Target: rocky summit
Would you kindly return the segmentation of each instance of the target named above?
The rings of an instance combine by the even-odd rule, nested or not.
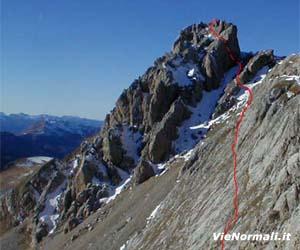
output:
[[[85,141],[64,160],[53,159],[36,169],[21,180],[19,184],[1,197],[1,243],[5,249],[172,249],[220,249],[221,242],[213,238],[214,233],[222,233],[227,222],[233,211],[233,168],[231,148],[236,121],[248,98],[248,94],[236,84],[237,65],[228,52],[228,48],[238,57],[244,66],[239,79],[253,91],[254,98],[241,126],[238,141],[239,218],[231,231],[246,234],[279,232],[292,234],[290,241],[226,241],[225,249],[300,249],[300,80],[300,55],[278,57],[270,50],[259,51],[255,53],[240,51],[237,26],[220,20],[217,27],[226,43],[212,36],[207,23],[194,24],[182,30],[171,51],[156,60],[146,72],[121,93],[113,110],[107,115],[101,132]]]

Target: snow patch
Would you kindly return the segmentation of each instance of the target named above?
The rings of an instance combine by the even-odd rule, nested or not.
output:
[[[295,95],[293,92],[290,91],[289,90],[286,94],[288,98],[289,99]]]
[[[36,165],[39,165],[44,164],[48,162],[54,158],[50,157],[42,156],[37,156],[35,157],[31,157],[25,158],[23,162],[17,163],[17,166],[22,167],[32,167]]]
[[[231,113],[239,109],[246,104],[247,101],[249,96],[248,92],[242,89],[237,96],[237,100],[238,100],[237,104],[235,105],[223,114],[212,120],[206,123],[200,124],[197,126],[192,127],[192,129],[199,129],[203,128],[208,129],[213,125],[217,124],[222,123],[228,119],[231,115]],[[262,83],[262,82],[266,76],[266,74],[269,70],[269,66],[266,66],[261,69],[256,74],[251,81],[246,84],[245,85],[252,89],[253,88],[258,85]],[[238,116],[239,114],[240,113],[235,114]]]
[[[267,66],[265,66],[257,72],[257,73],[253,78],[251,81],[246,84],[245,85],[251,89],[258,85],[262,83],[262,82],[266,76],[267,72],[269,71],[269,67]],[[249,96],[248,92],[242,89],[241,89],[237,97],[238,102],[236,106],[234,106],[234,109],[238,109],[246,103],[249,97]]]
[[[130,175],[126,172],[125,171],[120,169],[121,168],[117,168],[118,173],[122,180],[120,184],[119,185],[115,187],[111,187],[111,193],[109,197],[107,199],[103,200],[106,203],[108,203],[113,200],[127,187],[132,178],[132,175]]]
[[[221,85],[218,89],[213,90],[209,92],[203,90],[203,95],[201,100],[196,107],[189,107],[192,114],[189,119],[185,120],[182,125],[179,129],[179,136],[173,144],[176,153],[180,153],[184,151],[192,149],[199,141],[199,140],[204,139],[208,127],[197,127],[198,124],[208,124],[211,116],[215,110],[215,108],[220,97],[223,93],[226,86],[236,75],[237,67],[235,66],[228,71],[224,76],[222,80]]]
[[[126,243],[123,244],[120,248],[120,250],[125,250],[127,245],[128,245],[129,241],[128,239],[126,242]]]
[[[74,174],[79,166],[79,158],[75,157],[77,158],[73,161],[72,166],[70,173],[71,175]]]
[[[47,162],[53,159],[52,157],[40,156],[36,156],[38,157],[31,157],[27,158],[28,160],[38,164],[42,164]]]
[[[278,77],[284,78],[283,77],[286,79],[284,80],[291,81],[295,81],[297,85],[300,85],[300,76],[296,75],[283,75]]]
[[[171,61],[171,67],[169,63],[165,66],[168,71],[171,72],[175,83],[179,86],[184,87],[189,86],[193,84],[193,80],[204,81],[206,80],[199,70],[197,65],[191,62],[187,63],[183,63],[183,59],[181,58],[177,58]]]
[[[155,176],[160,176],[164,174],[168,171],[167,165],[168,161],[164,163],[154,164],[150,162],[149,162],[152,166],[153,170],[155,174]]]
[[[188,74],[188,77],[193,77],[194,73],[195,73],[195,69],[193,67],[190,71],[189,69],[187,76]]]
[[[149,224],[151,220],[153,220],[158,213],[159,210],[161,206],[161,204],[159,204],[152,212],[148,218],[146,220],[148,225],[148,222]]]
[[[128,126],[124,125],[123,128],[123,130],[121,135],[121,139],[123,147],[126,151],[126,155],[131,158],[135,161],[135,163],[136,165],[139,159],[138,151],[141,145],[142,139],[142,134],[138,131],[134,131],[131,126],[131,128]]]
[[[53,233],[57,225],[56,224],[57,219],[59,218],[58,207],[59,200],[60,200],[63,193],[66,187],[67,181],[65,180],[62,184],[57,187],[56,190],[49,194],[48,194],[46,198],[44,210],[39,214],[39,217],[40,221],[47,223],[48,226],[50,230],[49,234]]]
[[[194,151],[194,149],[189,150],[185,155],[184,153],[183,157],[184,161],[188,161],[191,157]]]
[[[246,84],[248,86],[253,87],[252,88],[257,85],[261,83],[262,83],[263,79],[267,76],[266,75],[269,71],[270,70],[268,66],[265,66],[259,70],[250,82]]]
[[[214,36],[210,33],[207,35],[205,35],[203,36],[212,40],[214,40]]]

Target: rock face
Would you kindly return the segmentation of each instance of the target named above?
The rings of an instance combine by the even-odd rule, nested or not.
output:
[[[230,67],[234,65],[234,63],[230,57],[227,51],[223,42],[219,40],[216,40],[208,46],[207,53],[204,58],[203,62],[203,66],[207,75],[207,79],[205,85],[206,89],[210,90],[219,86],[219,83],[222,78],[224,74]],[[240,51],[238,42],[237,37],[237,30],[236,26],[227,24],[220,21],[219,26],[221,26],[221,36],[225,38],[228,42],[227,43],[228,48],[238,57],[240,56]]]
[[[190,112],[183,102],[179,97],[171,106],[169,110],[161,121],[157,123],[151,132],[148,149],[147,146],[145,149],[148,154],[150,160],[154,163],[158,163],[166,160],[170,153],[172,149],[172,141],[177,138],[177,128],[181,123],[183,121],[189,117]]]
[[[121,140],[113,131],[123,124],[137,127],[143,133],[151,134],[151,136],[145,136],[143,145],[147,145],[143,150],[143,155],[148,159],[156,163],[160,162],[169,158],[172,153],[172,141],[176,139],[176,126],[179,126],[181,122],[188,118],[188,109],[181,106],[188,105],[196,105],[201,99],[203,90],[209,91],[219,87],[222,78],[225,72],[229,70],[234,64],[227,52],[225,47],[220,41],[212,39],[208,32],[208,26],[202,23],[201,24],[189,26],[181,32],[180,36],[174,44],[172,52],[156,60],[154,66],[148,69],[144,75],[137,80],[135,80],[129,88],[122,93],[118,100],[114,109],[106,119],[106,125],[102,132],[104,136],[103,150],[104,154],[104,159],[111,162],[115,165],[120,165],[122,159]],[[222,34],[228,41],[228,45],[239,57],[240,51],[237,36],[237,30],[236,26],[223,22],[219,22]],[[162,147],[158,150],[158,144]],[[178,110],[179,114],[175,114]],[[169,134],[166,133],[167,129]]]
[[[232,133],[237,115],[247,99],[247,95],[235,85],[236,66],[226,51],[224,44],[209,34],[208,25],[202,23],[185,28],[175,43],[171,52],[157,59],[152,66],[120,95],[113,110],[107,116],[101,132],[85,141],[63,161],[54,160],[44,165],[17,188],[1,198],[1,219],[9,229],[19,224],[29,223],[28,229],[34,236],[33,242],[59,241],[56,236],[47,237],[49,233],[63,231],[71,239],[69,249],[76,248],[77,237],[82,237],[78,228],[95,216],[110,210],[103,219],[102,230],[99,234],[95,223],[86,235],[96,235],[97,246],[103,246],[107,249],[118,249],[126,242],[127,249],[213,249],[218,247],[218,242],[210,241],[213,233],[222,230],[231,211],[232,184],[231,151]],[[272,50],[255,53],[240,53],[236,25],[218,21],[218,26],[232,51],[241,58],[245,67],[239,78],[255,91],[255,100],[241,128],[238,149],[241,219],[235,229],[245,232],[291,229],[297,236],[299,231],[294,222],[299,218],[299,106],[299,56],[292,56],[279,63]],[[157,184],[154,197],[158,197],[164,202],[158,206],[159,215],[156,221],[143,227],[141,221],[149,221],[157,213],[145,217],[143,208],[150,206],[147,194],[132,196],[132,190],[146,187],[151,192],[150,182]],[[161,177],[150,178],[161,173],[163,168],[181,168],[179,179],[173,176],[172,183],[160,183]],[[125,224],[115,226],[111,223],[116,215],[121,213],[127,216]],[[239,249],[251,249],[252,243],[238,243]],[[131,220],[139,224],[139,228],[127,228]],[[112,244],[101,244],[101,240],[111,236]],[[124,211],[117,205],[125,200],[128,204]],[[279,247],[293,250],[283,243]],[[162,176],[169,175],[165,170]],[[276,247],[270,243],[269,248]],[[168,195],[166,191],[173,189]],[[294,240],[290,246],[295,246]]]
[[[241,81],[245,83],[246,83],[252,80],[259,70],[266,66],[272,66],[275,64],[275,60],[273,52],[273,50],[268,50],[266,51],[261,51],[255,55],[251,58],[246,66],[240,76]]]
[[[292,234],[290,241],[225,241],[225,247],[229,249],[298,249],[300,237],[299,221],[300,217],[300,194],[299,190],[300,182],[300,132],[300,87],[299,83],[300,67],[300,56],[291,56],[273,68],[259,85],[254,88],[254,101],[243,122],[239,138],[238,153],[239,210],[239,219],[232,231],[248,234],[278,232],[281,236],[284,232]],[[183,167],[180,181],[161,204],[161,208],[154,221],[146,226],[142,232],[129,239],[125,249],[220,249],[220,241],[213,241],[213,232],[222,233],[229,216],[233,214],[232,199],[233,195],[232,172],[232,163],[230,146],[232,142],[232,133],[227,132],[233,130],[236,121],[235,114],[241,111],[239,107],[227,121],[215,126],[208,134],[206,139],[194,149],[193,154]],[[274,90],[279,88],[281,89],[274,95]]]
[[[103,159],[108,162],[110,162],[115,165],[119,165],[122,162],[123,158],[123,152],[120,137],[117,133],[118,133],[118,129],[109,129],[105,135],[103,141]]]
[[[85,189],[88,184],[92,182],[92,179],[95,175],[97,171],[97,167],[95,163],[93,162],[88,161],[83,158],[81,165],[78,170],[76,175],[74,179],[74,181],[76,184],[76,190],[79,192]]]
[[[261,51],[251,57],[249,61],[245,66],[240,76],[240,81],[243,83],[248,83],[252,81],[259,80],[254,77],[258,74],[257,78],[263,73],[267,73],[258,71],[265,71],[272,67],[275,63],[275,58],[271,49],[266,51]],[[228,84],[225,90],[225,95],[218,101],[218,105],[214,114],[214,118],[222,114],[231,108],[235,104],[237,103],[237,97],[241,89],[236,85],[236,80],[234,80]]]
[[[36,239],[38,243],[41,242],[44,237],[47,236],[48,232],[49,233],[47,224],[45,223],[39,223],[37,226],[36,232],[35,235]]]
[[[49,230],[48,225],[46,222],[51,214],[48,215],[46,212],[56,213],[49,203],[49,198],[56,194],[62,193],[66,183],[66,177],[62,167],[62,162],[55,160],[51,160],[31,175],[28,179],[21,183],[12,191],[1,197],[1,215],[0,220],[5,226],[9,227],[17,225],[32,218],[33,224],[36,225],[36,240],[39,242],[42,238],[48,234]]]

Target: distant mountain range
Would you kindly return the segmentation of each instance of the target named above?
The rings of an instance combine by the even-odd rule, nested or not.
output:
[[[94,134],[100,130],[102,123],[101,121],[94,120],[70,116],[64,116],[60,117],[43,114],[42,115],[12,114],[8,115],[2,112],[0,114],[1,157],[0,168],[3,169],[7,163],[11,162],[19,158],[26,157],[43,155],[44,156],[56,157],[61,158],[76,148],[84,138]]]

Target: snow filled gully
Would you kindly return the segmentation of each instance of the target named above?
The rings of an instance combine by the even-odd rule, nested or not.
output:
[[[236,74],[237,66],[230,69],[224,76],[222,80],[219,88],[211,91],[203,91],[203,95],[201,100],[196,107],[188,107],[192,113],[191,117],[183,122],[182,126],[178,130],[179,136],[173,145],[176,153],[179,154],[185,151],[191,150],[200,140],[204,139],[207,129],[205,126],[199,126],[201,125],[208,124],[217,104],[219,98],[223,95],[226,85],[233,80]]]

